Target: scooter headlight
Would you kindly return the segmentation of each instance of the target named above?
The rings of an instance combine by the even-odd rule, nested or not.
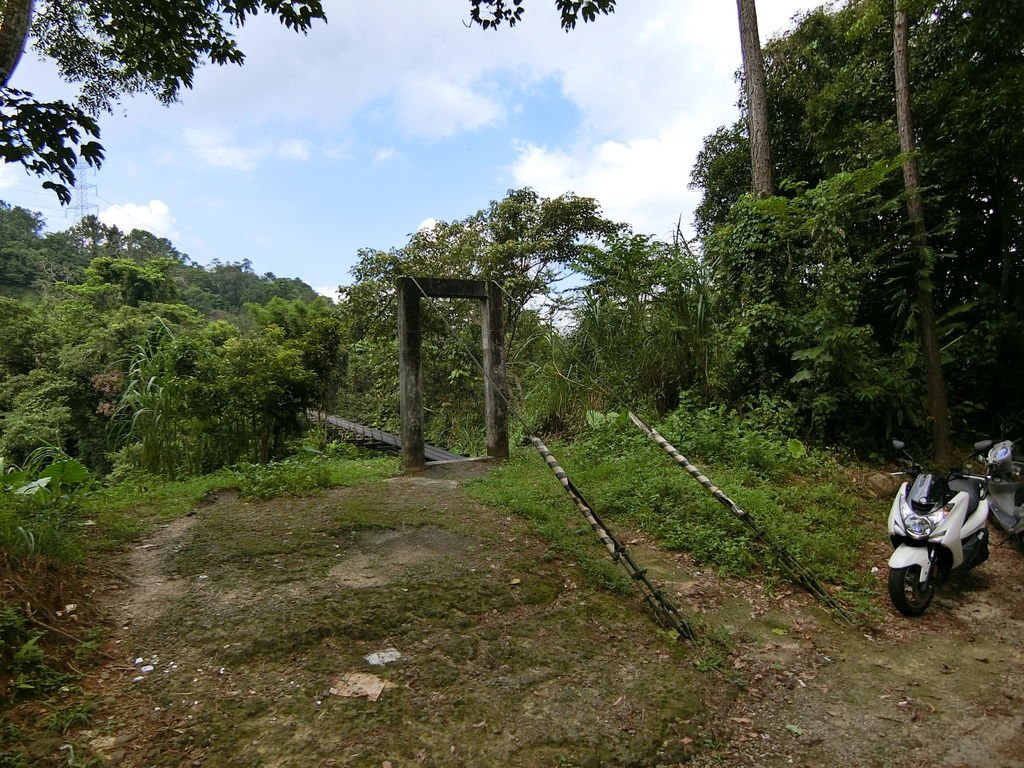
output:
[[[928,538],[934,531],[949,515],[953,509],[953,504],[945,504],[935,509],[931,513],[924,515],[918,514],[906,501],[901,499],[900,509],[904,528],[908,535],[914,538]]]
[[[904,517],[904,525],[908,534],[916,538],[926,538],[933,532],[934,526],[927,517],[917,515],[912,513],[911,515]]]

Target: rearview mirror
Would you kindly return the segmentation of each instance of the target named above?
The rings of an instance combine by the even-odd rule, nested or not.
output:
[[[893,439],[892,442],[893,447],[898,451],[902,451],[906,448],[906,444],[902,441],[898,439]]]

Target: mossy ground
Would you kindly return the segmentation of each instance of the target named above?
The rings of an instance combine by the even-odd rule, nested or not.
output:
[[[693,652],[658,629],[633,597],[604,590],[559,556],[520,519],[470,500],[452,479],[397,478],[354,489],[339,489],[318,497],[252,502],[233,497],[196,510],[196,521],[174,539],[161,542],[160,572],[137,576],[175,585],[160,601],[140,603],[137,587],[111,593],[110,604],[132,620],[116,637],[121,668],[87,686],[101,697],[90,729],[79,735],[79,751],[130,766],[229,765],[521,765],[646,765],[679,763],[693,752],[711,681],[693,666]],[[392,684],[376,702],[329,695],[332,679],[352,671],[373,673]],[[370,667],[364,656],[394,646],[403,658],[385,667]],[[141,674],[138,657],[155,670]]]
[[[101,655],[82,660],[83,677],[46,699],[11,709],[0,727],[5,742],[19,745],[0,765],[7,766],[406,766],[699,766],[879,765],[1024,766],[1018,743],[1024,724],[1024,604],[1019,553],[1003,546],[962,585],[945,585],[926,616],[911,622],[885,605],[885,543],[881,534],[858,560],[873,630],[838,626],[809,596],[784,582],[727,576],[657,543],[645,526],[614,519],[617,535],[703,635],[699,645],[681,643],[659,628],[554,483],[509,487],[505,500],[491,488],[465,483],[458,469],[438,468],[426,476],[381,478],[314,496],[257,501],[219,490],[185,517],[157,516],[163,526],[122,555],[92,599],[112,616]],[[340,675],[370,673],[391,684],[377,701],[330,694]],[[385,667],[370,666],[365,656],[396,647],[403,657]],[[877,525],[884,533],[884,505],[879,503]]]

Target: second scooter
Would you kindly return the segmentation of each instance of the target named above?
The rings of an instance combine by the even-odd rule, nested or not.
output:
[[[988,452],[987,461],[989,478],[988,488],[991,517],[999,527],[1024,547],[1024,463],[1018,454],[1016,441],[1004,440],[992,445]]]

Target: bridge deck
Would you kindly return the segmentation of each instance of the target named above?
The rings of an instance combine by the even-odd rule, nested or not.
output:
[[[386,448],[401,450],[401,439],[398,435],[375,428],[356,423],[334,415],[319,413],[310,413],[310,417],[317,420],[323,421],[335,429],[357,436]],[[430,461],[446,461],[463,459],[467,457],[430,445],[425,445],[425,460]]]

